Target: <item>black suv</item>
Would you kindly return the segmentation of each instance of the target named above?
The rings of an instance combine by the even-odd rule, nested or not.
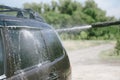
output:
[[[23,9],[13,8],[6,6],[0,5],[0,80],[71,80],[71,72],[69,60],[65,50],[61,43],[61,42],[58,36],[53,28],[48,24],[40,17],[37,15],[36,14],[36,13],[29,9]],[[15,16],[9,16],[9,14],[12,15],[17,15]],[[26,14],[27,12],[27,16],[25,16]]]

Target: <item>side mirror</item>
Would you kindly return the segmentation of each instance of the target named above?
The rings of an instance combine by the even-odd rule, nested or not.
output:
[[[0,80],[6,80],[6,75],[5,74],[0,76]]]

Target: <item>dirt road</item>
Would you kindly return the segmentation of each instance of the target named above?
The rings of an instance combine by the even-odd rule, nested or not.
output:
[[[106,50],[111,49],[115,46],[111,44],[100,44],[102,45],[87,48],[74,51],[70,51],[70,53],[68,50],[68,53],[70,60],[72,68],[72,80],[120,80],[120,65],[116,65],[113,63],[109,63],[109,64],[101,60],[99,57],[100,52]]]

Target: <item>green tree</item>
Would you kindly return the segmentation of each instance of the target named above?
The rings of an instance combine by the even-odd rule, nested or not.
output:
[[[85,2],[85,6],[83,10],[84,13],[92,17],[95,21],[96,22],[101,21],[102,22],[107,20],[108,18],[106,16],[106,12],[103,10],[99,8],[98,7],[96,3],[92,0],[88,0]]]
[[[24,6],[24,8],[29,8],[41,14],[42,12],[43,3],[38,3],[40,4],[36,3],[30,3],[32,4],[28,3],[26,3],[22,6]]]

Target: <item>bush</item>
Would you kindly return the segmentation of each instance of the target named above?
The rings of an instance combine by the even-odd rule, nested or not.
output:
[[[115,54],[120,55],[120,39],[118,37],[117,42],[115,48]]]
[[[87,32],[83,31],[81,31],[80,35],[81,39],[85,40],[86,38],[87,40],[88,36]]]

